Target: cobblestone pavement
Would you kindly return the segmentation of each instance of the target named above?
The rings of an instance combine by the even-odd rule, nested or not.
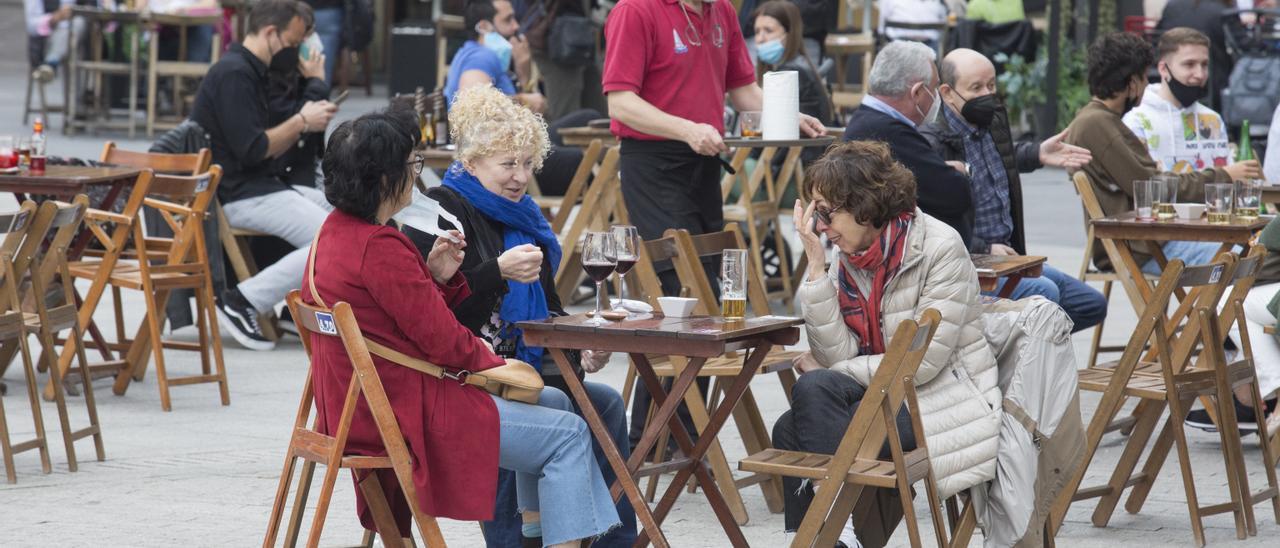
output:
[[[299,341],[287,338],[274,353],[243,351],[228,337],[224,346],[233,403],[221,407],[214,385],[173,388],[173,412],[161,412],[154,374],[133,385],[125,396],[113,396],[108,381],[96,383],[107,454],[105,462],[93,461],[91,443],[79,443],[80,471],[69,473],[52,404],[43,404],[54,463],[53,474],[43,475],[34,452],[16,457],[18,484],[0,484],[0,546],[252,546],[261,542],[307,364]],[[1189,544],[1191,538],[1183,492],[1174,460],[1170,459],[1142,512],[1134,516],[1119,510],[1106,529],[1090,525],[1091,503],[1074,506],[1058,539],[1060,546],[1157,546]],[[1078,203],[1062,172],[1047,170],[1025,178],[1031,252],[1050,256],[1052,263],[1069,272],[1078,267],[1083,239]],[[712,514],[701,496],[685,494],[676,505],[664,528],[676,546],[727,546]],[[1190,431],[1192,465],[1202,502],[1224,501],[1225,481],[1215,435]],[[21,58],[16,53],[0,61],[0,134],[18,133],[25,79]],[[321,544],[327,546],[353,546],[362,534],[353,515],[353,489],[345,476],[339,483]],[[1256,506],[1259,536],[1238,542],[1229,514],[1206,518],[1207,538],[1214,545],[1276,545],[1280,531],[1268,506]],[[782,516],[769,513],[758,487],[742,491],[751,518],[744,531],[753,546],[783,546]],[[12,368],[3,378],[11,395],[2,399],[15,440],[33,433],[20,368]],[[51,137],[51,154],[96,157],[104,140],[115,139],[128,148],[145,149],[146,141],[122,139],[119,134],[65,137],[56,131]],[[0,0],[0,51],[24,52],[20,10],[15,0]],[[787,405],[775,377],[761,377],[752,386],[766,420],[778,417]],[[1119,456],[1121,437],[1108,435],[1086,482],[1102,482]],[[1107,339],[1122,340],[1137,322],[1123,299],[1113,301]],[[479,528],[473,523],[444,521],[445,536],[455,546],[480,546]],[[384,101],[354,91],[341,116],[349,117],[381,106]],[[1252,486],[1264,482],[1256,436],[1245,439]],[[171,350],[168,366],[175,374],[199,368],[196,357]],[[594,379],[621,388],[626,365],[617,359]],[[721,438],[731,460],[745,455],[735,428],[727,428]],[[140,321],[142,306],[137,294],[125,294],[126,321],[131,326]],[[74,426],[84,424],[83,399],[70,398]],[[1081,400],[1085,416],[1090,417],[1097,398],[1086,393]],[[1079,362],[1087,353],[1088,335],[1075,338]],[[11,196],[0,197],[0,211],[15,207]],[[105,325],[110,322],[109,307],[103,306],[97,317]],[[195,339],[190,328],[174,333],[175,338]],[[908,545],[902,529],[891,544]],[[60,128],[60,117],[54,116],[53,128]],[[926,515],[918,497],[918,512]]]

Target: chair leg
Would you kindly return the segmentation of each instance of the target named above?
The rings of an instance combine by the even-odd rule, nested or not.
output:
[[[335,465],[328,465],[326,469],[324,477],[322,481],[320,493],[308,538],[308,546],[313,546],[319,541],[335,485],[339,467]]]
[[[194,295],[196,303],[196,312],[195,316],[201,365],[201,374],[206,376],[212,374],[212,365],[210,360],[208,318],[204,311],[207,310],[204,287],[194,288]]]
[[[10,440],[6,417],[3,405],[3,399],[0,399],[0,457],[2,457],[5,468],[7,482],[11,484],[16,483],[15,461]]]
[[[1223,461],[1226,469],[1230,499],[1233,504],[1237,538],[1242,540],[1256,533],[1256,525],[1252,509],[1252,499],[1248,481],[1248,473],[1242,453],[1241,440],[1231,386],[1222,383],[1215,398],[1219,419],[1218,430]]]
[[[291,447],[285,458],[285,462],[282,470],[272,508],[269,518],[268,525],[263,544],[264,548],[274,548],[283,515],[284,507],[287,502],[289,486],[292,480],[293,472],[298,458],[294,454]],[[302,501],[295,502],[295,508],[303,506]]]
[[[53,388],[55,405],[59,416],[60,425],[62,429],[65,449],[67,454],[69,471],[74,472],[78,471],[78,466],[65,398],[65,391],[63,375],[56,363],[49,363],[48,367],[51,387]],[[39,334],[42,346],[46,348],[54,348],[53,336],[49,331],[47,326],[42,325]],[[52,357],[55,353],[50,352],[46,354]]]
[[[391,548],[404,546],[404,542],[380,483],[376,471],[369,470],[363,479],[358,480],[359,487],[374,519],[376,528],[384,546]]]
[[[38,379],[35,373],[29,349],[25,337],[17,340],[19,351],[22,357],[29,402],[31,407],[35,430],[35,440],[38,444],[43,473],[48,474],[52,471],[47,435],[44,427],[39,395]],[[6,462],[6,470],[13,472],[13,462]],[[0,433],[6,443],[9,443],[7,433]],[[12,452],[6,454],[7,461],[12,459]],[[1,416],[4,410],[0,409]],[[0,421],[4,420],[0,416]],[[16,341],[10,341],[11,344]]]
[[[171,412],[171,404],[169,387],[166,368],[164,362],[164,351],[160,325],[163,321],[163,303],[167,301],[167,292],[163,295],[155,295],[148,283],[143,292],[146,304],[147,314],[145,321],[149,336],[152,351],[154,355],[157,381],[159,387],[162,410]],[[141,368],[139,367],[134,372],[136,376]]]
[[[293,505],[286,531],[284,548],[294,548],[298,540],[311,484],[314,478],[315,462],[307,460],[303,462]]]
[[[27,83],[25,95],[22,122],[23,127],[28,125],[29,116],[31,111],[31,102],[35,80],[32,76],[30,72],[27,73]],[[44,121],[48,124],[48,119]]]
[[[92,384],[92,376],[84,344],[75,345],[83,387],[82,397],[85,401],[86,410],[90,425],[88,431],[92,432],[97,460],[105,461],[105,452],[102,431],[96,407],[96,398]],[[83,341],[83,334],[77,322],[73,322],[71,335],[75,337],[77,341]],[[57,354],[51,346],[47,351],[50,356],[50,369],[57,368]]]
[[[1280,486],[1278,486],[1277,477],[1274,465],[1274,452],[1269,441],[1274,434],[1270,429],[1265,416],[1258,418],[1258,432],[1263,460],[1263,468],[1266,473],[1268,487],[1272,492],[1271,500],[1276,523],[1280,525]],[[1256,376],[1252,385],[1252,398],[1256,409],[1265,409],[1264,401],[1261,395]],[[1252,504],[1251,497],[1248,503]]]
[[[1152,432],[1156,426],[1163,410],[1163,405],[1153,401],[1147,411],[1140,415],[1109,481],[1110,492],[1100,500],[1092,516],[1092,523],[1097,527],[1106,527],[1123,492],[1127,483],[1131,479]]]
[[[628,359],[628,364],[622,391],[622,398],[623,404],[628,406],[631,405],[632,399],[631,399],[633,391],[637,378],[637,374],[634,363]]]
[[[212,346],[213,362],[218,380],[221,402],[223,406],[230,405],[229,386],[223,353],[219,326],[217,318],[216,302],[212,290],[212,284],[209,274],[206,270],[203,287],[196,289],[197,293],[203,293],[203,312],[197,310],[197,314],[203,314],[209,339]],[[200,305],[199,298],[196,304]]]
[[[1172,413],[1168,421],[1173,433],[1178,456],[1195,545],[1201,547],[1205,545],[1204,528],[1193,478],[1189,449],[1181,419],[1184,415],[1186,407],[1190,405],[1190,400],[1181,401],[1177,398],[1171,398],[1169,403]]]
[[[1090,354],[1087,364],[1088,368],[1094,368],[1097,364],[1097,358],[1101,344],[1105,321],[1105,317],[1094,327],[1092,337]],[[1104,302],[1109,303],[1111,293],[1112,283],[1109,279],[1103,282],[1103,290]]]

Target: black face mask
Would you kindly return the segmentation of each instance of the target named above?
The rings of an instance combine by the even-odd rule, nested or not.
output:
[[[995,93],[972,98],[974,99],[967,99],[960,113],[963,118],[969,122],[980,128],[985,128],[990,126],[999,104]]]
[[[1140,102],[1141,96],[1138,97],[1126,96],[1121,115],[1125,114],[1137,106]]]
[[[1189,107],[1207,94],[1207,88],[1202,86],[1191,86],[1184,84],[1173,77],[1171,72],[1166,80],[1166,84],[1170,92],[1183,108]]]
[[[284,47],[273,55],[270,62],[269,69],[276,72],[287,74],[297,71],[300,60],[299,47]]]

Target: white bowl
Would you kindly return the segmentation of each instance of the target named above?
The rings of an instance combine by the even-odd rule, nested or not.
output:
[[[681,297],[659,297],[658,300],[664,315],[668,317],[684,318],[691,315],[698,301],[698,299]]]
[[[1178,218],[1191,220],[1198,219],[1204,214],[1207,206],[1203,203],[1174,203],[1174,207],[1177,213]]]

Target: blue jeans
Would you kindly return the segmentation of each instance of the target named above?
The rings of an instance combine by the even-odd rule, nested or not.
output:
[[[517,507],[517,489],[516,474],[502,468],[499,472],[499,480],[495,508],[494,519],[482,524],[487,547],[502,548],[521,545],[521,521]],[[623,459],[630,458],[625,405],[617,391],[606,385],[598,383],[584,382],[588,395],[616,443]],[[637,532],[634,510],[624,495],[615,506],[621,524],[594,542],[593,547],[628,547],[633,545]],[[543,400],[539,404],[558,409],[572,410],[576,413],[581,414],[575,402],[565,408],[565,403],[570,399],[562,392],[554,388],[545,388]],[[598,442],[592,437],[593,451],[605,485],[611,485],[616,478],[616,474],[609,465]]]
[[[540,511],[544,546],[598,536],[620,524],[607,486],[592,458],[591,435],[585,422],[573,413],[570,399],[556,388],[544,388],[538,406],[504,400],[493,396],[500,418],[500,440],[499,467],[514,472],[519,511]]]
[[[341,53],[341,40],[344,12],[341,7],[334,7],[314,10],[315,30],[323,46],[325,58],[325,78],[328,83],[333,84],[335,68]]]
[[[1097,325],[1105,318],[1107,311],[1107,300],[1101,293],[1080,280],[1045,263],[1041,277],[1035,278],[1022,278],[1009,297],[1015,301],[1030,296],[1038,295],[1058,304],[1067,314],[1074,324],[1073,333]],[[994,291],[984,293],[984,295],[997,295],[1007,282],[1007,278],[1002,278]]]
[[[1167,259],[1180,258],[1187,266],[1201,265],[1210,263],[1216,255],[1220,247],[1220,243],[1210,242],[1178,241],[1171,241],[1163,244],[1162,249]],[[1160,275],[1162,270],[1154,258],[1140,268],[1146,274]]]

